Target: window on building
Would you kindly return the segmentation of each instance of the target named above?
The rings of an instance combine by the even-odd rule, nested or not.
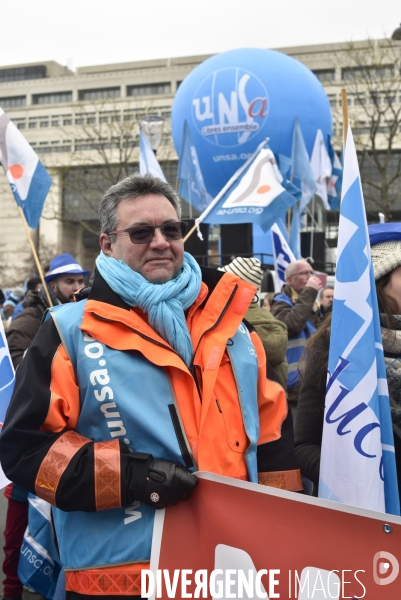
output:
[[[365,66],[347,67],[342,69],[342,80],[361,80],[370,81],[376,79],[384,79],[391,78],[394,73],[394,65],[367,65]]]
[[[17,128],[20,129],[24,129],[26,128],[26,124],[25,122],[21,122],[17,124]]]
[[[99,122],[102,123],[108,123],[109,119],[109,117],[107,116],[100,116],[99,118]]]
[[[49,127],[49,121],[41,121],[40,123],[40,127],[43,128]]]
[[[112,122],[120,122],[120,115],[113,115],[111,119]]]
[[[60,126],[61,122],[60,119],[52,119],[51,124],[53,126]]]
[[[63,119],[63,124],[64,126],[68,126],[72,125],[72,119],[70,118],[67,118]]]
[[[95,124],[96,122],[96,117],[94,116],[89,116],[91,117],[87,117],[86,122],[88,124]]]
[[[328,98],[331,106],[334,107],[338,106],[337,105],[337,96],[334,94],[328,94]]]
[[[34,94],[32,97],[32,101],[34,105],[52,104],[55,103],[72,102],[72,91],[67,91],[65,92],[59,92],[40,94]]]
[[[37,127],[37,122],[35,121],[30,121],[28,126],[31,130],[32,129]]]
[[[121,93],[120,87],[110,87],[108,88],[104,88],[84,90],[79,90],[78,95],[79,93],[79,100],[88,101],[94,101],[104,99],[112,98],[116,98],[120,97]]]
[[[169,94],[171,91],[171,82],[165,82],[163,83],[145,84],[139,85],[135,85],[127,86],[127,95],[130,96],[157,95],[158,94]]]
[[[77,117],[79,118],[75,118],[75,125],[83,125],[85,123],[85,119],[82,117]]]
[[[0,83],[12,81],[17,81],[24,80],[46,78],[46,65],[37,65],[36,66],[16,67],[12,68],[0,69]]]
[[[321,83],[325,83],[336,80],[335,79],[335,69],[318,69],[312,71],[319,80]]]
[[[0,105],[3,109],[8,108],[24,106],[26,105],[26,96],[14,96],[12,97],[6,97],[0,98]]]

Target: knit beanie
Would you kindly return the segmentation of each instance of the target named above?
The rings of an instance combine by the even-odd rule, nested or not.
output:
[[[232,262],[225,266],[218,269],[218,270],[231,273],[239,277],[243,280],[259,288],[263,278],[263,274],[260,261],[255,258],[236,257]]]
[[[376,281],[392,271],[397,267],[401,265],[401,240],[391,240],[376,244],[371,247],[372,261],[375,279]]]

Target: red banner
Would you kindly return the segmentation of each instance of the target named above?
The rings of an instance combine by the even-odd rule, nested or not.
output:
[[[308,600],[359,598],[368,598],[374,600],[399,600],[401,596],[401,576],[398,571],[401,560],[401,518],[226,478],[201,472],[199,485],[190,501],[157,513],[153,539],[151,563],[152,574],[146,580],[154,579],[156,597],[164,599],[200,597],[215,598],[257,597]]]

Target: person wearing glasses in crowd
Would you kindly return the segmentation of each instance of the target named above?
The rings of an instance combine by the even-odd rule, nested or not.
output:
[[[133,175],[109,189],[100,203],[100,249],[93,286],[77,295],[79,301],[52,309],[17,371],[16,386],[0,440],[2,466],[8,477],[52,504],[61,561],[66,573],[67,600],[100,597],[104,599],[140,596],[140,571],[149,567],[154,510],[188,500],[199,482],[193,472],[197,469],[296,491],[302,489],[293,444],[293,435],[282,386],[266,379],[266,359],[260,339],[242,321],[257,287],[232,274],[200,268],[192,256],[184,251],[185,223],[180,222],[180,202],[172,187],[151,175]]]
[[[299,382],[298,363],[308,338],[314,334],[321,321],[322,316],[319,305],[316,300],[318,292],[322,287],[321,281],[315,274],[310,264],[304,260],[298,260],[289,264],[285,272],[286,282],[280,293],[274,296],[271,311],[276,318],[287,325],[288,333],[287,361],[288,365],[287,391],[289,404],[295,423],[299,390]]]

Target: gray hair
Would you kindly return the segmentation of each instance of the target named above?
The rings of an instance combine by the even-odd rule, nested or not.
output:
[[[179,197],[169,184],[154,176],[149,173],[142,175],[135,173],[133,175],[119,182],[107,190],[101,201],[99,208],[99,213],[100,229],[101,233],[107,233],[116,229],[118,221],[117,208],[120,202],[127,199],[133,199],[153,194],[163,196],[171,203],[175,210],[180,221],[181,219],[181,207]],[[115,236],[113,235],[108,237],[113,243]]]
[[[300,264],[306,264],[307,266],[311,266],[310,265],[306,260],[303,259],[297,260],[290,263],[289,264],[285,270],[285,278],[287,282],[288,278],[293,276],[294,272]]]

